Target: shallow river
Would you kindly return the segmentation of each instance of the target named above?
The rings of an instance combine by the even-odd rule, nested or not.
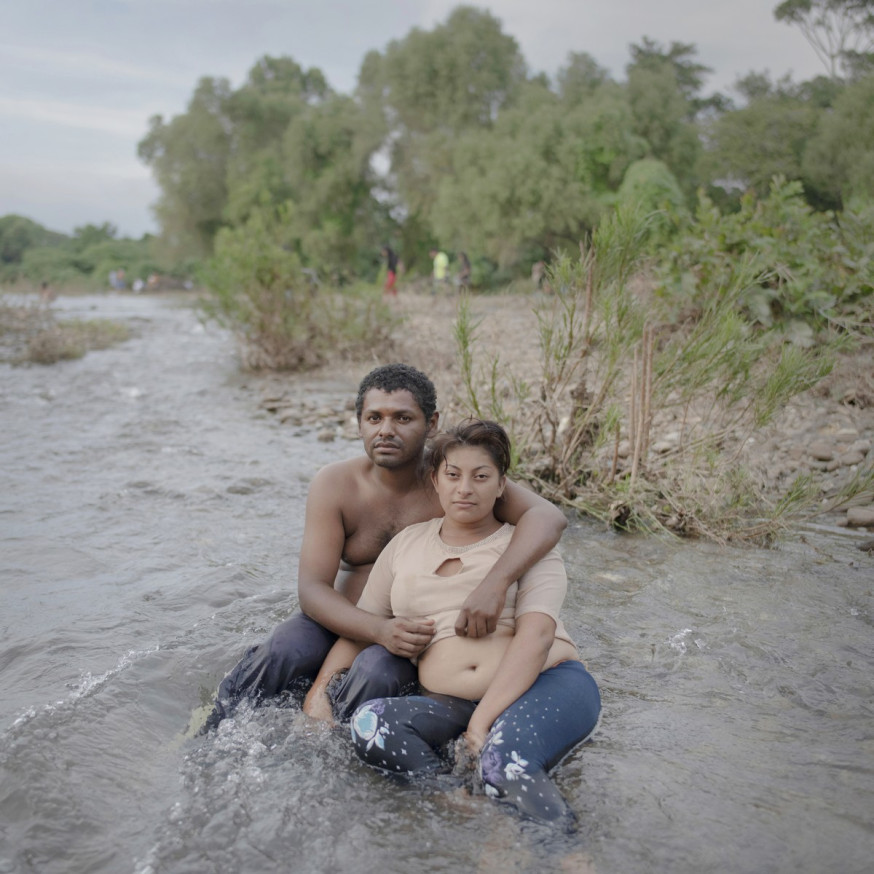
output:
[[[647,872],[868,872],[874,855],[874,558],[856,548],[862,536],[839,530],[814,529],[774,550],[745,550],[615,535],[587,521],[573,521],[562,544],[573,583],[565,620],[602,688],[605,707],[599,732],[556,770],[555,778],[580,818],[579,831],[567,837],[518,821],[482,797],[398,785],[356,763],[342,735],[315,727],[298,712],[270,707],[244,713],[207,739],[185,737],[189,721],[245,647],[261,638],[296,605],[294,576],[307,482],[321,464],[361,451],[355,442],[319,443],[314,428],[294,428],[259,410],[260,382],[238,374],[230,340],[176,299],[109,296],[61,299],[55,307],[78,316],[125,319],[136,335],[119,347],[48,367],[0,368],[0,873],[331,872],[599,871],[608,874]],[[355,386],[322,382],[316,388],[327,399],[342,402]]]

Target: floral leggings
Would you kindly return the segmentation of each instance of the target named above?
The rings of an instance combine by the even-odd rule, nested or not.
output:
[[[596,683],[580,661],[565,661],[541,673],[532,686],[497,718],[488,735],[477,762],[477,775],[488,796],[516,807],[521,814],[537,820],[573,822],[573,813],[547,774],[574,746],[587,739],[596,726],[601,708],[600,694]],[[464,732],[477,703],[451,696],[431,694],[373,699],[357,709],[351,721],[352,739],[360,759],[381,770],[411,774],[446,773],[452,768],[447,746]]]

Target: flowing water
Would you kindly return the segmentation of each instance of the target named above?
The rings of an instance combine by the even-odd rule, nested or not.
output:
[[[319,442],[316,427],[290,427],[258,409],[259,380],[239,375],[229,337],[203,325],[181,299],[103,296],[60,299],[55,306],[76,316],[124,319],[136,334],[121,346],[49,367],[0,367],[0,873],[160,874],[164,872],[526,871],[673,872],[864,872],[874,857],[874,560],[850,531],[815,529],[770,551],[672,543],[610,533],[591,523],[573,521],[562,543],[572,582],[565,619],[602,688],[605,709],[597,735],[556,769],[555,778],[579,817],[579,831],[569,836],[519,821],[481,796],[396,784],[356,763],[342,734],[314,726],[297,711],[270,707],[245,712],[206,739],[185,736],[190,720],[246,646],[259,640],[296,605],[294,575],[308,479],[321,464],[361,452],[354,441]],[[340,407],[355,386],[322,381],[307,386]]]

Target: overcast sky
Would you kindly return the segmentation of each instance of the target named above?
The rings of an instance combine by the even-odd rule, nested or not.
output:
[[[319,67],[336,90],[352,92],[362,58],[371,49],[383,50],[390,40],[404,37],[413,26],[428,29],[445,20],[457,3],[440,0],[79,0],[0,0],[0,215],[22,214],[52,229],[69,233],[78,225],[112,222],[124,237],[157,231],[150,209],[159,194],[147,168],[138,161],[135,150],[154,113],[169,118],[184,111],[199,77],[226,77],[236,89],[254,62],[264,54],[290,56],[303,67]],[[624,79],[630,44],[648,36],[666,47],[673,41],[695,44],[699,61],[713,69],[704,92],[728,91],[737,78],[752,70],[801,81],[825,72],[798,29],[774,21],[773,10],[779,0],[660,0],[494,0],[472,4],[490,10],[519,44],[531,71],[556,72],[571,51],[588,52],[617,79]]]

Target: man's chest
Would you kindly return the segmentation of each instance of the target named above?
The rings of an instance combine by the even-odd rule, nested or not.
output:
[[[379,554],[396,534],[410,525],[431,519],[442,514],[439,502],[426,493],[411,499],[380,502],[376,502],[352,519],[347,521],[347,536],[344,552],[344,559],[350,564],[357,565],[375,562]]]

